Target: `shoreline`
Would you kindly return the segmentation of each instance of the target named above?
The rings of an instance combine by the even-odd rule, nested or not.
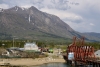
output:
[[[54,63],[59,62],[65,63],[64,62],[66,61],[62,58],[38,58],[34,59],[30,58],[17,58],[13,59],[4,59],[5,64],[6,63],[10,63],[11,65],[22,66],[37,66],[48,63],[53,63],[54,61]]]

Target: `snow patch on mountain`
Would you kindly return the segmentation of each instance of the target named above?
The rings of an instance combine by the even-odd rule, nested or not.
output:
[[[30,24],[30,14],[28,20],[29,22]]]
[[[1,7],[0,10],[0,12],[3,12],[4,11]]]

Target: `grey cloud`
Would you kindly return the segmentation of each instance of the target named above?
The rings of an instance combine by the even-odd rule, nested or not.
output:
[[[82,23],[83,21],[79,19],[75,20],[72,20],[72,22],[78,23]]]
[[[75,23],[82,23],[84,21],[81,19],[79,19],[67,18],[62,19],[65,21],[69,21]]]
[[[8,0],[10,1],[4,0],[0,0],[0,3],[3,3],[9,6],[9,7],[18,6],[30,5],[34,5],[39,9],[46,7],[50,8],[51,9],[65,10],[72,8],[68,5],[69,1],[67,0],[48,0],[48,2],[45,0]],[[47,3],[46,4],[46,2],[47,2]]]
[[[0,4],[4,3],[3,2],[3,0],[0,0]]]
[[[0,0],[0,3],[3,4],[3,3],[9,5],[9,7],[12,7],[17,5],[18,6],[30,5],[31,4],[35,1],[33,0],[7,0],[9,1],[5,0]]]
[[[30,0],[30,3],[34,4],[32,5],[37,4],[43,4],[43,1],[45,0]]]
[[[79,5],[79,3],[75,2],[70,2],[70,4],[75,5]]]
[[[54,4],[54,8],[60,10],[66,10],[70,8],[70,6],[68,6],[68,0],[58,0],[54,1],[56,0],[52,0],[50,1]]]

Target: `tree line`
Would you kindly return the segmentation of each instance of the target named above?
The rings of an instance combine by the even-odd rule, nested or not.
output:
[[[23,48],[25,43],[29,42],[33,43],[31,42],[35,42],[39,47],[47,47],[54,48],[55,47],[60,48],[58,47],[66,48],[70,43],[71,45],[71,42],[67,42],[66,43],[64,42],[65,43],[61,42],[57,43],[59,42],[54,42],[44,41],[40,41],[26,40],[22,41],[24,40],[15,40],[17,41],[9,40],[0,40],[0,47],[6,48],[15,47]],[[100,49],[100,42],[85,42],[84,45],[89,46],[93,46],[96,50]],[[57,46],[58,45],[60,46]]]

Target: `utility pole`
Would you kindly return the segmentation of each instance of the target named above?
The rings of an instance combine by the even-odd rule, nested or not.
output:
[[[13,49],[14,47],[14,37],[13,39]]]
[[[14,36],[13,39],[13,49],[15,44],[14,40],[17,39],[19,39]]]

